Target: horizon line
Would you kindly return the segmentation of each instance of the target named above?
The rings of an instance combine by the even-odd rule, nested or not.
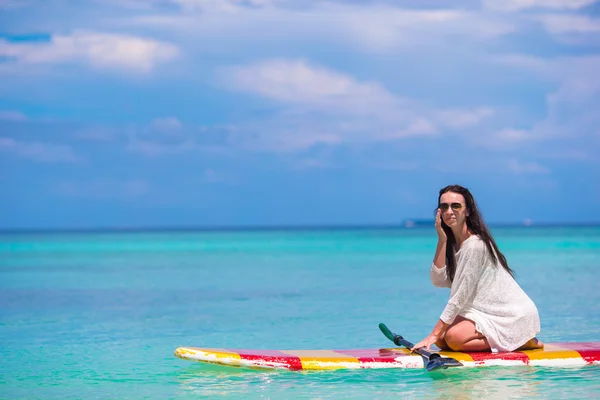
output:
[[[278,225],[254,225],[190,226],[134,226],[130,227],[124,226],[118,226],[75,228],[64,227],[60,228],[0,228],[0,234],[27,233],[128,233],[151,232],[231,232],[274,231],[299,231],[322,230],[391,230],[395,229],[410,230],[429,228],[433,228],[434,220],[407,220],[397,224],[332,224],[314,225],[310,224]],[[538,228],[561,227],[600,227],[600,221],[595,222],[572,222],[562,223],[556,222],[534,223],[490,223],[486,225],[491,228]]]

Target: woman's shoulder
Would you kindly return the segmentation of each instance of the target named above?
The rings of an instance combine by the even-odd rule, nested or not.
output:
[[[457,257],[462,260],[475,260],[482,261],[486,258],[488,250],[486,245],[483,239],[476,235],[473,235],[468,238],[462,243],[461,247],[457,253]]]
[[[477,235],[472,235],[464,241],[461,247],[461,251],[463,249],[480,250],[484,251],[486,250],[486,246],[484,241]]]

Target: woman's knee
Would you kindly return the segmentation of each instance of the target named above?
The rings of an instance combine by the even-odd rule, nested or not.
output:
[[[446,333],[444,339],[447,347],[454,351],[460,351],[463,345],[464,345],[465,339],[458,330],[450,328]]]
[[[483,335],[475,330],[474,322],[469,321],[467,322],[463,322],[450,327],[445,335],[445,341],[448,347],[449,348],[454,351],[480,351],[489,350],[489,344]]]
[[[450,350],[450,349],[445,341],[445,339],[443,338],[441,338],[436,341],[436,344],[440,350]]]
[[[449,348],[455,351],[459,351],[463,349],[466,343],[473,339],[475,339],[478,335],[474,328],[474,324],[470,321],[466,322],[464,320],[450,327],[445,334],[444,338],[446,343]]]

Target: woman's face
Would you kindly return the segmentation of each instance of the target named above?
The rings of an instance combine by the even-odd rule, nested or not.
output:
[[[439,208],[440,208],[442,220],[450,227],[457,226],[464,224],[469,213],[466,207],[466,203],[463,195],[453,192],[445,192],[440,198]]]

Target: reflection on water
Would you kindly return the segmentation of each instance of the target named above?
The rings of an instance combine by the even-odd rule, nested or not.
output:
[[[390,397],[407,398],[452,399],[496,399],[549,397],[567,399],[596,398],[600,397],[600,368],[593,366],[577,368],[503,367],[457,368],[427,373],[424,369],[348,370],[301,372],[279,371],[266,371],[198,364],[179,371],[178,378],[180,389],[178,395],[194,397],[261,398],[316,398],[321,399],[345,397],[352,393],[351,398],[386,398]]]
[[[540,381],[536,377],[537,371],[532,367],[506,368],[501,367],[455,369],[432,373],[432,397],[462,399],[494,399],[517,398],[529,398],[539,396]]]
[[[595,366],[583,367],[562,368],[522,367],[516,368],[496,367],[457,369],[431,374],[433,391],[437,398],[454,398],[458,399],[521,398],[544,397],[548,396],[573,399],[588,398],[597,398],[600,394],[600,370]]]

